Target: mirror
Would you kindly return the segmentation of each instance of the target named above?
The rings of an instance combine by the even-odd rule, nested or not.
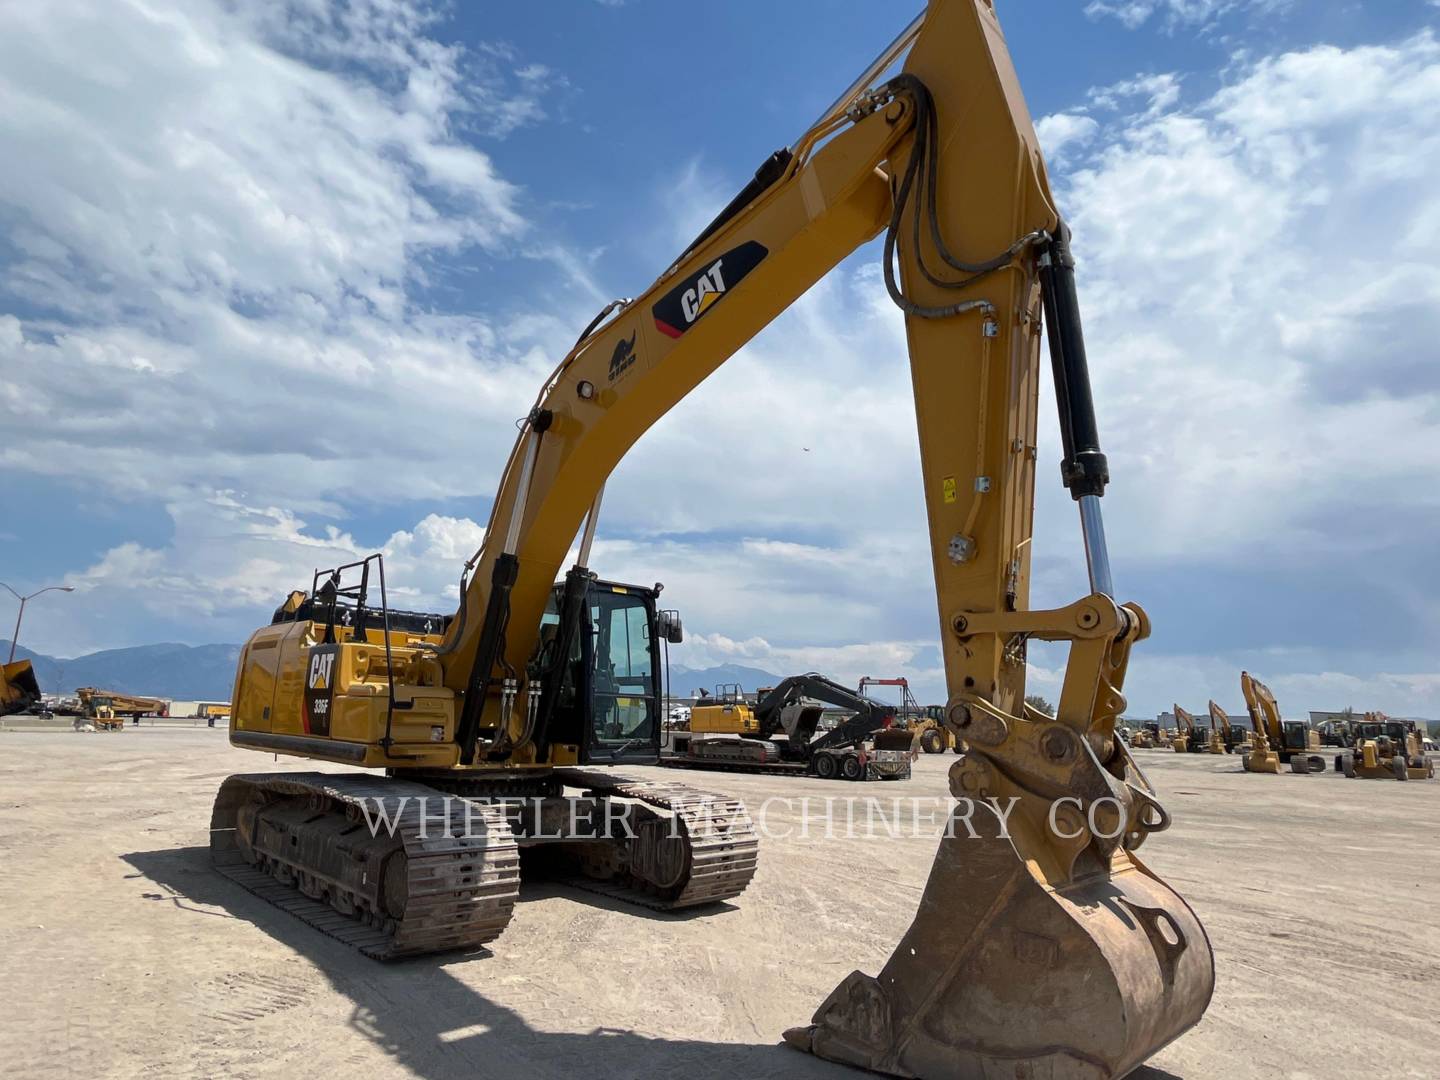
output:
[[[678,611],[672,610],[662,610],[657,613],[657,626],[660,634],[664,640],[671,644],[678,644],[683,643],[683,626]]]

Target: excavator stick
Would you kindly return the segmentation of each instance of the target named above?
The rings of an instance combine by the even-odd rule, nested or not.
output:
[[[1121,690],[1132,645],[1150,632],[1140,607],[1116,603],[1099,503],[1110,474],[1099,441],[1067,228],[1055,210],[1034,133],[991,0],[932,0],[901,76],[888,84],[903,96],[882,115],[899,123],[913,115],[914,137],[890,164],[895,207],[885,257],[898,253],[910,353],[949,696],[944,723],[965,749],[948,774],[957,805],[912,924],[878,977],[852,972],[821,1005],[810,1025],[786,1032],[787,1042],[823,1057],[901,1077],[1098,1079],[1123,1076],[1201,1019],[1214,990],[1213,955],[1204,929],[1184,900],[1138,860],[1133,851],[1171,821],[1115,730],[1127,703]],[[1027,608],[1031,517],[1041,324],[1048,339],[1061,439],[1061,478],[1078,506],[1091,592],[1054,611]],[[1055,716],[1025,705],[1025,648],[1031,639],[1069,643],[1069,659]],[[989,799],[1006,814],[982,825]],[[967,262],[996,250],[1022,255]],[[952,240],[965,243],[965,257],[945,250]],[[1018,272],[987,275],[1002,264]]]

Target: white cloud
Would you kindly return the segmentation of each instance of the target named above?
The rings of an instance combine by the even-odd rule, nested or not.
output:
[[[434,21],[425,6],[408,0],[361,0],[335,9],[306,3],[237,6],[207,1],[172,10],[131,3],[7,6],[0,18],[0,138],[10,151],[0,190],[0,221],[14,249],[0,281],[0,364],[15,374],[0,400],[0,421],[13,436],[0,451],[0,463],[11,470],[89,479],[120,490],[172,500],[231,485],[254,498],[316,502],[368,489],[371,497],[422,496],[452,489],[437,464],[478,429],[496,433],[479,456],[490,462],[501,455],[505,430],[569,329],[568,311],[518,325],[504,312],[444,316],[415,301],[437,263],[477,251],[494,260],[523,254],[531,247],[521,193],[465,133],[503,134],[544,114],[538,103],[554,76],[508,51],[466,50],[425,36]],[[403,476],[387,464],[398,456],[418,466]]]
[[[1053,170],[1056,163],[1063,161],[1068,149],[1077,148],[1091,140],[1099,129],[1099,123],[1093,118],[1077,112],[1049,114],[1036,122],[1036,131],[1048,163]]]
[[[162,547],[148,548],[130,541],[110,549],[94,564],[63,579],[77,590],[79,601],[73,608],[57,606],[47,613],[52,627],[65,626],[72,644],[67,654],[127,643],[107,638],[115,626],[152,621],[192,628],[210,625],[232,639],[249,628],[257,614],[268,614],[293,588],[309,588],[312,572],[357,560],[378,550],[384,554],[389,603],[406,610],[451,611],[457,605],[460,568],[483,540],[483,528],[471,520],[430,514],[410,529],[397,531],[373,548],[333,526],[317,532],[293,512],[281,507],[247,505],[230,492],[216,492],[206,500],[178,502],[166,507],[175,529],[172,540]],[[371,602],[380,600],[377,586]]]
[[[1087,95],[1094,108],[1112,111],[1130,106],[1136,98],[1145,101],[1144,116],[1154,117],[1176,105],[1180,97],[1181,79],[1174,73],[1140,75],[1105,86],[1091,89]],[[1131,109],[1128,118],[1133,124],[1135,112]],[[1041,124],[1051,118],[1043,118]]]
[[[1288,8],[1293,0],[1091,0],[1084,9],[1086,16],[1093,19],[1108,17],[1116,18],[1128,29],[1135,30],[1146,24],[1155,15],[1160,14],[1168,30],[1183,27],[1206,27],[1235,10],[1253,9],[1264,13]]]

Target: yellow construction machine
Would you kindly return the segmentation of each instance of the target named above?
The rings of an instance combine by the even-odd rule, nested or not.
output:
[[[1288,764],[1292,773],[1303,774],[1325,772],[1324,758],[1309,751],[1320,750],[1319,739],[1304,721],[1283,721],[1275,698],[1267,686],[1246,672],[1241,672],[1241,687],[1253,728],[1251,748],[1242,760],[1245,771],[1279,774],[1281,764]]]
[[[30,660],[19,660],[0,665],[0,716],[23,712],[41,702],[41,691]]]
[[[117,715],[113,706],[107,703],[101,703],[92,705],[81,717],[76,718],[76,727],[81,728],[87,718],[95,730],[103,732],[124,731],[124,717]]]
[[[378,958],[478,945],[503,931],[517,898],[520,845],[553,847],[585,875],[667,910],[735,897],[752,879],[757,837],[742,806],[668,781],[638,781],[606,767],[659,760],[659,642],[678,636],[678,622],[656,608],[657,589],[599,581],[588,566],[604,482],[632,444],[746,342],[861,245],[884,233],[882,279],[906,326],[948,699],[944,723],[967,747],[949,769],[953,795],[1013,808],[975,838],[959,827],[943,838],[913,923],[878,976],[850,973],[788,1043],[826,1058],[902,1077],[1120,1077],[1200,1020],[1214,989],[1213,953],[1199,920],[1183,899],[1137,857],[1140,845],[1172,820],[1115,731],[1131,648],[1151,631],[1142,608],[1115,600],[1099,502],[1109,478],[1093,405],[1069,242],[991,0],[935,0],[793,144],[773,154],[722,212],[639,297],[607,305],[543,384],[504,469],[482,546],[463,568],[458,611],[446,617],[390,610],[380,556],[318,575],[244,645],[238,664],[230,738],[236,746],[380,771],[244,774],[222,783],[211,822],[215,863],[263,896],[291,888],[285,908]],[[1091,591],[1057,610],[1029,607],[1042,317],[1060,412],[1061,478],[1078,505]],[[1027,642],[1067,642],[1068,664],[1055,717],[1025,706]],[[555,583],[578,532],[576,564]]]
[[[1231,724],[1227,712],[1212,699],[1208,703],[1208,711],[1210,719],[1212,735],[1211,740],[1212,752],[1234,753],[1239,752],[1248,752],[1251,748],[1248,733],[1240,731]],[[1219,732],[1220,751],[1214,750],[1215,736]]]
[[[1177,733],[1171,744],[1175,752],[1222,754],[1229,752],[1221,728],[1217,726],[1213,711],[1210,717],[1211,721],[1209,727],[1203,727],[1198,724],[1194,715],[1176,704],[1172,706],[1177,724]],[[1224,729],[1228,731],[1228,719]]]
[[[1175,752],[1188,753],[1223,752],[1223,748],[1217,751],[1212,751],[1212,745],[1217,741],[1212,729],[1202,729],[1196,722],[1194,716],[1177,704],[1172,706],[1176,720],[1176,731],[1169,744]]]
[[[919,715],[911,719],[909,726],[911,731],[916,733],[920,750],[927,754],[942,753],[948,750],[958,754],[963,752],[963,743],[957,740],[954,734],[945,724],[946,707],[942,706],[933,705],[921,707]]]
[[[1167,729],[1162,729],[1157,722],[1142,722],[1139,727],[1130,733],[1128,745],[1132,748],[1139,749],[1154,749],[1173,745],[1173,734]]]
[[[123,725],[123,718],[128,717],[137,722],[143,716],[164,717],[168,715],[169,703],[166,699],[135,695],[91,687],[82,687],[75,690],[84,715],[91,720],[119,718]]]
[[[1425,752],[1424,739],[1414,721],[1395,720],[1380,712],[1366,712],[1362,719],[1351,721],[1350,730],[1354,741],[1352,748],[1341,753],[1335,758],[1335,768],[1349,777],[1408,780],[1433,779],[1434,765]]]

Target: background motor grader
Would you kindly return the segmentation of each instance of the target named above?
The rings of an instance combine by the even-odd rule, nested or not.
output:
[[[1394,720],[1378,712],[1367,712],[1361,720],[1352,721],[1353,748],[1340,753],[1335,760],[1335,769],[1350,778],[1414,780],[1434,778],[1434,764],[1425,753],[1423,739],[1414,721]]]

